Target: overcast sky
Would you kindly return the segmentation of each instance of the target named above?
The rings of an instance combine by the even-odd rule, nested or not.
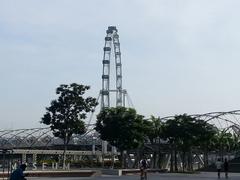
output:
[[[68,84],[74,82],[91,86],[90,91],[86,94],[97,97],[101,88],[101,80],[104,39],[107,27],[114,24],[119,31],[121,45],[123,78],[123,88],[127,90],[138,113],[147,116],[165,116],[186,113],[205,113],[213,111],[226,111],[240,109],[240,49],[240,0],[234,0],[86,0],[41,0],[37,1],[31,0],[0,0],[0,90],[0,129],[12,129],[38,127],[42,126],[39,122],[51,100],[55,98],[55,88],[63,83]]]

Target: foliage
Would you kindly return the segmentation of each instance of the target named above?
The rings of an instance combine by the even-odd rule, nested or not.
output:
[[[149,120],[145,122],[145,128],[146,132],[145,133],[148,138],[152,144],[154,143],[158,143],[157,142],[158,139],[159,141],[162,136],[163,126],[163,121],[162,123],[159,117],[157,118],[153,116],[151,116]]]
[[[181,149],[185,151],[189,150],[192,146],[199,146],[203,143],[207,143],[213,138],[217,131],[217,128],[205,121],[197,119],[193,117],[192,117],[185,114],[181,115],[175,116],[175,118],[167,121],[165,124],[164,133],[165,138],[168,138],[170,142],[172,142],[178,145]]]
[[[86,118],[86,113],[93,111],[97,103],[96,99],[91,97],[84,98],[85,91],[89,90],[90,86],[79,85],[75,83],[68,85],[63,84],[59,86],[56,90],[56,94],[59,95],[58,99],[52,101],[50,107],[46,108],[47,112],[44,115],[41,122],[47,125],[50,125],[51,130],[53,131],[53,135],[60,138],[64,140],[64,144],[68,144],[70,139],[73,134],[82,134],[86,131],[84,122],[82,120]]]
[[[186,155],[188,156],[187,163],[188,167],[188,171],[193,169],[192,164],[192,153],[193,149],[199,149],[199,147],[203,147],[204,149],[209,146],[209,145],[211,141],[214,137],[217,132],[217,128],[214,126],[203,120],[198,119],[187,115],[188,114],[182,114],[184,115],[179,115],[174,117],[174,119],[171,119],[165,122],[164,128],[163,131],[164,137],[169,141],[172,153],[174,149],[176,155],[177,152],[181,152],[182,156],[183,171],[184,171],[186,163],[186,158],[185,160]],[[177,164],[175,159],[175,168],[177,171]],[[172,162],[174,161],[171,161],[171,168],[172,166]]]
[[[142,144],[144,139],[144,123],[143,116],[137,114],[135,110],[131,108],[119,107],[115,107],[117,108],[106,108],[101,111],[97,116],[96,131],[100,133],[100,138],[107,141],[112,145],[116,147],[121,151],[130,149],[135,148]]]
[[[220,153],[220,155],[225,152],[225,153],[228,152],[239,150],[239,136],[238,136],[227,131],[229,129],[225,129],[223,130],[218,132],[214,137],[214,141],[212,143],[212,150],[216,150],[215,151]]]

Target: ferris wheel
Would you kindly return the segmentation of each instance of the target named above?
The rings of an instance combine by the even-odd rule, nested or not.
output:
[[[125,106],[125,99],[127,95],[127,91],[122,88],[122,70],[121,55],[119,37],[117,28],[114,26],[109,26],[106,32],[105,43],[103,50],[104,52],[102,64],[103,64],[102,79],[102,90],[100,91],[101,99],[101,109],[103,108],[110,107],[110,93],[115,93],[116,95],[116,106]],[[110,89],[110,70],[111,64],[110,66],[111,61],[115,61],[115,79],[116,89]]]

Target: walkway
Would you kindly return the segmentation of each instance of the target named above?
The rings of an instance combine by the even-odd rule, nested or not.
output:
[[[149,174],[148,180],[212,180],[216,179],[217,180],[216,173],[210,172],[201,172],[203,173],[195,174],[176,174],[172,173],[154,174]],[[63,177],[59,178],[60,177],[53,177],[47,178],[43,177],[39,178],[36,177],[32,178],[29,177],[28,180],[90,180],[88,179],[97,180],[139,180],[139,176],[135,175],[129,175],[127,176],[119,176],[121,177],[115,176],[110,176],[90,177],[71,177],[67,178]],[[231,180],[239,180],[240,178],[240,173],[230,173],[228,179]],[[224,175],[222,172],[221,176],[222,175],[221,179],[224,180]]]

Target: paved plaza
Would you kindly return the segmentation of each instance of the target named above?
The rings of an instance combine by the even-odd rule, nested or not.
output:
[[[154,174],[150,174],[149,173],[148,180],[212,180],[216,179],[217,180],[217,174],[212,172],[201,172],[203,173],[193,174],[184,174],[166,173],[160,174],[156,173]],[[28,180],[58,180],[90,180],[88,179],[97,180],[122,180],[140,180],[139,175],[128,175],[126,176],[107,176],[87,177],[68,177],[70,178],[62,177],[48,177],[50,178],[43,177],[39,178],[35,177],[31,178],[29,176]],[[240,180],[240,173],[230,173],[228,179],[231,180]],[[222,176],[221,179],[225,179],[224,176],[223,172],[221,175]]]

